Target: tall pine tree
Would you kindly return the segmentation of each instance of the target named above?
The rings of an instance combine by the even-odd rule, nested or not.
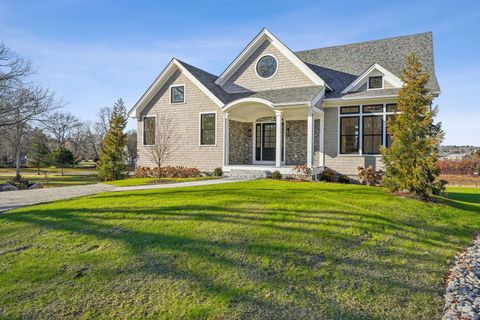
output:
[[[107,181],[115,180],[124,178],[127,167],[125,153],[126,141],[126,134],[123,132],[126,126],[127,120],[126,108],[122,99],[120,99],[115,102],[109,122],[109,129],[101,147],[99,158],[99,163],[97,167],[97,174],[100,180]]]
[[[27,155],[28,164],[33,167],[37,168],[37,175],[40,175],[40,166],[48,165],[50,149],[48,145],[48,139],[45,134],[41,131],[37,129],[33,134],[30,147],[28,151],[28,157]]]
[[[422,197],[428,197],[436,188],[435,178],[439,175],[438,160],[438,148],[443,138],[440,123],[434,124],[434,118],[438,109],[432,107],[432,95],[426,86],[429,79],[428,73],[424,72],[418,57],[414,54],[409,54],[401,78],[404,84],[398,95],[398,114],[386,124],[390,133],[393,137],[393,144],[388,148],[382,148],[382,152],[386,173],[383,181],[385,185],[393,191],[407,191]]]

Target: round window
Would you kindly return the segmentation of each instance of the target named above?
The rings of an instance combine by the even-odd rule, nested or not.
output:
[[[268,78],[272,77],[275,73],[277,69],[277,63],[276,59],[272,56],[271,55],[267,55],[259,59],[259,60],[256,67],[257,74],[262,78]]]

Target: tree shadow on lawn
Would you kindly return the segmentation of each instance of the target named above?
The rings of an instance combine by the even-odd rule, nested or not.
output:
[[[418,242],[438,248],[459,249],[459,243],[447,243],[445,235],[469,234],[471,229],[447,226],[423,226],[423,230],[401,225],[398,221],[376,214],[338,210],[313,210],[246,207],[236,208],[225,206],[200,205],[166,206],[154,208],[84,208],[44,209],[32,207],[29,211],[1,215],[0,220],[22,222],[53,230],[67,231],[74,234],[94,236],[95,238],[119,241],[127,245],[137,261],[134,271],[187,281],[207,295],[220,297],[228,302],[229,318],[256,316],[260,318],[310,318],[381,319],[396,314],[409,318],[414,316],[404,310],[406,301],[411,295],[440,296],[439,284],[422,281],[422,275],[437,275],[440,281],[446,256],[427,253],[393,243],[397,236],[412,242]],[[159,232],[149,232],[130,228],[146,218],[191,223],[202,222],[220,230],[223,225],[237,225],[250,231],[265,231],[265,235],[245,232],[242,238],[236,238],[234,233],[230,238],[211,239],[202,234],[185,236],[168,234],[159,226]],[[238,274],[250,287],[208,271],[210,266],[212,270],[227,268],[227,273]],[[342,294],[349,291],[355,299],[356,291],[368,291],[369,299],[358,297],[354,303]],[[182,264],[183,259],[199,261],[202,267],[196,268]],[[430,314],[415,314],[419,318],[431,316],[440,305],[428,310],[419,310]],[[372,239],[370,233],[383,235],[384,242]],[[125,233],[111,232],[119,227],[125,228]],[[356,229],[356,236],[341,230]],[[296,236],[306,242],[300,243],[290,239]],[[285,214],[288,219],[281,218],[278,214]],[[265,259],[270,262],[264,265],[260,262]],[[383,310],[382,302],[390,310]]]

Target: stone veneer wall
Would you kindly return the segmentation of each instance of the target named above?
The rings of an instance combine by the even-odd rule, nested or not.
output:
[[[235,165],[252,164],[253,141],[252,130],[251,132],[253,126],[252,123],[245,122],[241,122],[230,120],[229,125],[229,165]]]
[[[297,121],[286,121],[286,128],[289,129],[290,134],[286,138],[286,165],[301,165],[307,163],[307,120],[299,120]]]

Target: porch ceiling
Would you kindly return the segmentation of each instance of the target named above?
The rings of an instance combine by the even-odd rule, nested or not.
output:
[[[233,120],[243,122],[253,122],[260,118],[265,117],[275,116],[275,111],[281,111],[283,120],[306,120],[310,109],[309,105],[293,105],[278,107],[271,107],[267,105],[259,103],[243,103],[229,109],[228,111],[230,119]]]

